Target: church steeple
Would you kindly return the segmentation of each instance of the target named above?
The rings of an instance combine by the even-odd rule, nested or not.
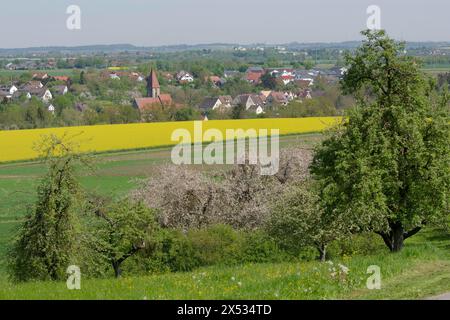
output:
[[[156,98],[160,96],[160,85],[155,71],[152,69],[150,74],[148,78],[147,79],[147,96],[149,97]]]

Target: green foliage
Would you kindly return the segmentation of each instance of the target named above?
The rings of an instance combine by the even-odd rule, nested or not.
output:
[[[76,238],[77,233],[76,226],[77,222],[74,213],[76,205],[75,200],[79,187],[74,171],[75,164],[80,160],[72,151],[69,146],[62,141],[54,137],[50,137],[43,145],[41,149],[48,159],[48,172],[41,181],[37,190],[37,200],[19,231],[18,235],[9,253],[9,265],[11,278],[16,281],[39,280],[62,280],[68,267],[72,261],[78,245]]]
[[[448,217],[448,202],[450,179],[449,164],[450,151],[448,141],[450,141],[448,96],[434,97],[429,84],[419,69],[419,64],[403,54],[403,45],[387,37],[383,31],[373,32],[368,31],[363,33],[368,38],[353,56],[347,56],[349,69],[342,83],[345,92],[354,94],[360,105],[349,112],[347,121],[330,135],[317,149],[312,168],[314,175],[321,183],[321,195],[327,214],[341,217],[348,222],[349,230],[373,230],[380,234],[391,251],[400,251],[404,240],[418,232],[425,224],[441,222]]]
[[[311,183],[306,183],[308,184],[289,187],[285,192],[273,206],[271,215],[266,227],[269,234],[276,238],[284,247],[291,248],[301,248],[309,246],[315,247],[319,252],[319,259],[325,260],[327,246],[333,241],[342,237],[345,232],[345,226],[341,220],[325,214],[321,207],[320,200],[315,189],[315,185]]]
[[[265,73],[262,77],[261,75],[261,80],[263,87],[271,90],[275,90],[277,86],[277,78],[269,73]]]
[[[185,233],[171,229],[162,229],[158,232],[152,251],[144,250],[124,263],[123,268],[124,274],[136,274],[191,271],[198,267],[214,265],[235,265],[245,263],[280,262],[296,259],[296,255],[280,248],[276,242],[266,233],[262,231],[243,232],[235,230],[231,227],[226,225],[214,225],[204,229],[194,229]]]
[[[157,225],[154,212],[146,207],[142,202],[134,202],[128,199],[125,199],[106,207],[104,201],[94,202],[94,206],[88,209],[94,211],[95,216],[88,220],[91,224],[86,228],[90,231],[87,236],[88,244],[92,249],[93,252],[97,252],[108,263],[112,266],[116,277],[121,276],[121,266],[123,262],[140,251],[145,250],[152,251],[155,235],[157,232]]]

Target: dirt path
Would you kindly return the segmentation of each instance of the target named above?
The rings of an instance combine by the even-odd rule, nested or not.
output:
[[[429,300],[450,300],[450,292],[448,293],[447,293],[436,296],[428,298],[426,299]]]

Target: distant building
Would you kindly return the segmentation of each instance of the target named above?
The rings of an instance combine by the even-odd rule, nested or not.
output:
[[[224,85],[226,81],[223,79],[217,76],[208,76],[210,77],[206,77],[205,81],[206,80],[210,82],[216,87],[220,87]]]
[[[134,102],[135,107],[136,107],[141,111],[147,111],[151,110],[154,106],[160,106],[164,108],[166,106],[172,105],[172,97],[168,94],[161,94],[160,85],[157,76],[156,71],[152,70],[149,77],[147,79],[147,97],[143,98],[136,98]]]
[[[232,107],[232,97],[230,96],[220,96],[218,97],[212,97],[205,98],[199,107],[201,110],[205,112],[210,110],[227,109]]]
[[[33,96],[34,96],[46,103],[53,99],[53,96],[49,89],[48,89],[44,87],[40,88],[36,87],[26,87],[22,89],[20,89],[20,92],[26,94],[27,98],[29,98],[29,99]]]
[[[190,73],[183,70],[183,71],[178,72],[176,76],[177,81],[181,84],[188,83],[190,83],[194,81],[194,77]]]
[[[245,78],[249,83],[255,84],[255,85],[260,83],[261,81],[261,77],[265,74],[265,70],[261,67],[251,67],[247,69],[247,70]]]
[[[4,85],[0,86],[0,91],[2,91],[6,93],[11,96],[18,91],[18,90],[17,86],[13,85]]]
[[[275,92],[273,90],[267,98],[267,102],[270,104],[281,105],[287,105],[289,102],[289,96],[283,92]]]
[[[65,85],[57,85],[52,88],[53,93],[56,95],[64,95],[68,93],[68,87]]]
[[[236,97],[233,101],[233,105],[235,106],[240,105],[244,106],[245,110],[255,112],[256,114],[260,114],[264,112],[264,108],[265,104],[263,99],[259,95],[255,94],[241,94]]]
[[[66,84],[70,82],[71,78],[70,80],[70,77],[66,76],[55,76],[51,77],[56,81],[59,81],[67,83]]]
[[[49,75],[46,73],[34,73],[32,77],[35,80],[41,81],[49,79]]]

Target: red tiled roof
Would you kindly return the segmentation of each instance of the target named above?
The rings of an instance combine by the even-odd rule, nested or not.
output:
[[[255,82],[259,82],[262,76],[262,73],[256,72],[250,72],[248,73],[247,73],[246,77],[247,81]]]
[[[148,79],[148,86],[151,88],[160,88],[160,85],[155,71],[152,68],[150,75]]]
[[[54,76],[53,78],[58,81],[68,82],[70,79],[70,77],[66,76]]]
[[[172,97],[168,94],[162,94],[158,97],[152,98],[153,97],[143,98],[137,98],[136,97],[135,102],[139,110],[142,111],[150,109],[154,106],[156,105],[163,106],[171,105],[172,103]]]

